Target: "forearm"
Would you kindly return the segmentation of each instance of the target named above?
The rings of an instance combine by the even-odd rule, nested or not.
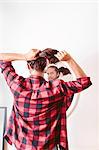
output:
[[[17,53],[0,53],[0,60],[7,61],[21,60],[27,60],[25,61],[33,60],[40,51],[37,49],[33,49],[31,50],[27,53],[23,54]]]
[[[87,76],[80,66],[79,66],[73,58],[71,58],[71,59],[67,61],[67,62],[73,71],[76,77],[78,78],[82,77],[86,77]]]
[[[8,61],[21,60],[25,60],[26,59],[25,54],[11,53],[0,53],[0,60],[4,61]]]
[[[87,77],[87,76],[83,70],[82,69],[71,56],[70,54],[65,51],[60,51],[62,52],[57,53],[57,55],[56,55],[58,59],[62,61],[66,61],[69,65],[73,71],[77,79],[78,78],[83,77]]]

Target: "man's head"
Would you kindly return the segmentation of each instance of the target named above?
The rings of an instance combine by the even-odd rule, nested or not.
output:
[[[46,72],[48,76],[48,80],[54,80],[58,78],[59,76],[59,71],[57,67],[53,65],[54,66],[49,66],[46,71]]]
[[[44,57],[39,57],[34,60],[30,61],[27,62],[28,66],[28,67],[30,70],[34,70],[38,72],[43,72],[47,64],[46,58]]]
[[[39,56],[44,57],[46,57],[50,64],[54,63],[52,64],[54,64],[60,61],[59,60],[59,59],[54,55],[58,53],[58,50],[50,48],[47,48],[45,49],[39,53]]]
[[[48,80],[54,80],[60,77],[61,75],[61,77],[65,75],[71,74],[70,70],[68,68],[62,67],[59,68],[55,67],[57,66],[51,65],[47,68],[46,72],[48,76]]]
[[[55,63],[59,61],[57,57],[54,56],[55,53],[56,55],[58,51],[54,49],[48,48],[46,49],[45,49],[42,51],[38,51],[38,53],[36,54],[34,59],[30,61],[27,61],[28,67],[30,71],[30,72],[34,70],[38,72],[42,72],[42,74],[44,70],[47,65],[47,64],[51,63]]]

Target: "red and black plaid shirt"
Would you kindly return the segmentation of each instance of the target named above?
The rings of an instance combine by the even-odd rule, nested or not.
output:
[[[1,61],[0,64],[0,68],[1,68],[8,85],[10,88],[13,94],[14,98],[13,107],[7,128],[4,136],[7,141],[11,144],[14,143],[17,149],[20,150],[51,150],[58,144],[62,146],[64,150],[68,150],[68,143],[66,125],[66,111],[70,105],[74,94],[80,92],[85,89],[89,87],[91,84],[90,78],[88,77],[79,78],[75,81],[65,82],[61,80],[49,81],[48,83],[44,78],[37,76],[30,76],[29,78],[25,78],[21,76],[17,75],[13,67],[10,62],[5,62]]]

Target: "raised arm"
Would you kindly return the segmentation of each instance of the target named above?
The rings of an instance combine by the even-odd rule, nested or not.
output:
[[[21,60],[25,60],[25,58],[24,54],[10,53],[0,53],[0,60],[7,61]]]
[[[25,83],[25,78],[21,76],[18,75],[12,65],[12,61],[15,60],[30,60],[34,59],[37,54],[38,54],[38,50],[30,50],[29,52],[25,54],[9,53],[0,53],[0,62],[1,74],[2,72],[4,76],[6,81],[12,92],[17,97],[19,94],[22,88],[23,90],[24,88],[29,86],[29,83],[28,85],[26,81]]]
[[[9,61],[22,60],[28,60],[26,61],[34,59],[35,57],[39,52],[39,50],[35,49],[30,50],[28,53],[25,54],[15,53],[0,53],[0,60],[5,61]]]
[[[60,61],[66,61],[69,65],[73,71],[77,79],[78,78],[83,77],[87,77],[87,76],[83,70],[82,69],[72,57],[65,51],[63,51],[59,52],[56,56]]]

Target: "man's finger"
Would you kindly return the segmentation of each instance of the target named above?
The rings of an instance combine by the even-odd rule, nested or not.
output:
[[[42,51],[37,49],[32,49],[33,54],[34,52],[35,57],[38,57],[40,52]]]
[[[36,53],[35,57],[38,57],[41,52],[39,49]]]

